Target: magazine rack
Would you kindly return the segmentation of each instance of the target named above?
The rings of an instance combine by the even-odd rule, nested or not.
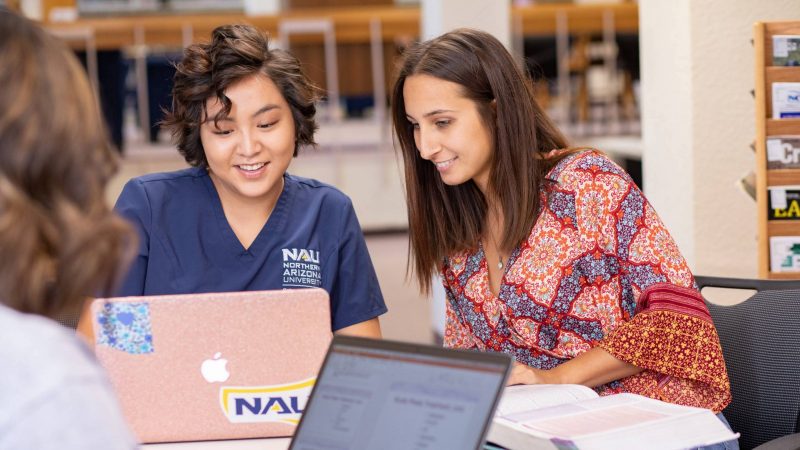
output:
[[[770,238],[783,236],[794,237],[800,246],[800,218],[789,220],[769,220],[769,187],[782,186],[800,186],[800,168],[784,169],[768,169],[767,158],[767,136],[796,135],[800,136],[800,118],[772,119],[772,84],[776,82],[800,82],[800,67],[782,66],[773,66],[773,35],[800,35],[800,21],[792,22],[759,22],[754,25],[755,68],[756,154],[756,191],[758,223],[758,246],[759,252],[758,269],[760,278],[777,279],[800,279],[800,271],[792,272],[776,272],[771,270],[770,261]]]

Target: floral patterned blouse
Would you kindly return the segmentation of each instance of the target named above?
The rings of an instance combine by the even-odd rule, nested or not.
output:
[[[501,282],[499,298],[490,291],[487,264],[482,248],[457,253],[445,260],[442,271],[447,300],[445,346],[500,351],[513,355],[517,361],[536,368],[550,369],[598,345],[619,359],[644,369],[641,373],[595,388],[602,395],[623,392],[635,393],[673,403],[708,408],[719,413],[730,401],[729,383],[717,334],[688,266],[666,228],[630,177],[602,153],[592,150],[569,155],[552,169],[546,178],[554,181],[541,191],[542,211],[527,240],[512,252]]]

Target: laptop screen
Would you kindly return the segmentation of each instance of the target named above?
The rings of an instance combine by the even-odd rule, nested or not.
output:
[[[511,357],[502,354],[452,350],[429,346],[335,336],[290,448],[298,450],[345,449],[399,449],[422,448],[447,450],[477,448],[481,445],[511,364]]]

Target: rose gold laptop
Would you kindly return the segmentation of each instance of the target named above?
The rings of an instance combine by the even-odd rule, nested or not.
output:
[[[107,371],[121,403],[124,415],[140,442],[145,443],[283,436],[291,436],[299,420],[332,337],[327,293],[321,289],[290,290],[95,299],[91,308],[97,358]]]

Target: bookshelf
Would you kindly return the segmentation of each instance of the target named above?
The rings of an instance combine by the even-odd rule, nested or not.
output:
[[[789,220],[770,220],[769,215],[770,189],[779,186],[800,186],[800,164],[795,168],[768,168],[767,137],[774,136],[800,135],[800,118],[773,119],[772,84],[778,82],[800,82],[800,66],[773,66],[773,35],[800,35],[800,22],[759,22],[754,25],[755,72],[756,150],[756,191],[758,223],[759,277],[771,279],[800,279],[800,271],[788,272],[771,270],[770,257],[770,238],[785,236],[797,236],[800,244],[800,218]]]

